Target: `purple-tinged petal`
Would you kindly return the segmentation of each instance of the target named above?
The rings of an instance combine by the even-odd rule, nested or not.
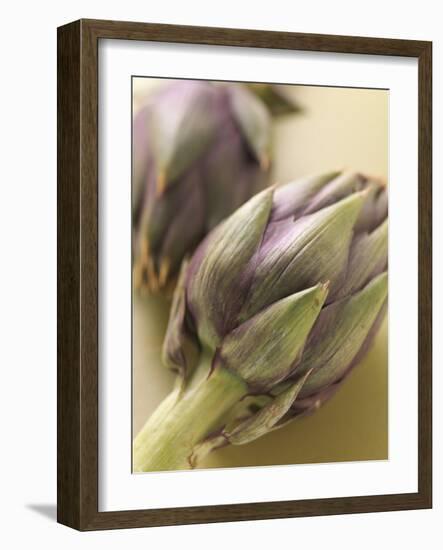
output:
[[[193,250],[203,238],[205,230],[205,201],[203,189],[203,176],[200,169],[196,168],[183,178],[181,185],[176,187],[178,192],[174,194],[175,188],[171,188],[171,196],[167,198],[169,205],[176,204],[176,209],[163,231],[163,238],[159,253],[160,263],[168,263],[168,272],[177,273],[183,258],[189,250]],[[164,277],[164,281],[160,280],[161,287],[165,283],[168,273]],[[161,276],[161,266],[159,272]]]
[[[293,293],[321,282],[329,281],[332,289],[347,264],[349,249],[353,233],[353,227],[365,196],[359,192],[339,202],[312,215],[302,217],[290,225],[288,219],[270,225],[271,237],[266,234],[264,240],[253,266],[253,281],[246,301],[239,318],[243,321],[273,302]]]
[[[251,152],[256,158],[260,165],[265,169],[269,166],[270,150],[270,131],[271,119],[270,114],[263,102],[256,97],[251,91],[242,86],[230,86],[226,88],[229,95],[230,103],[234,118],[248,145]]]
[[[347,378],[352,371],[363,359],[368,352],[381,325],[386,315],[387,301],[385,301],[381,308],[379,313],[370,330],[362,346],[342,376],[337,381],[315,393],[307,397],[296,399],[287,415],[281,421],[288,421],[290,417],[311,414],[315,412],[321,406],[333,396]]]
[[[386,219],[382,224],[375,229],[372,233],[366,233],[357,235],[352,242],[351,246],[347,271],[342,286],[337,290],[336,294],[331,296],[331,300],[339,299],[352,294],[360,290],[371,280],[381,273],[386,270],[387,264],[388,242],[388,222]]]
[[[271,221],[278,221],[290,217],[298,217],[307,207],[309,203],[322,188],[329,182],[338,176],[340,172],[330,172],[293,181],[277,188],[274,195],[274,203],[271,215]]]
[[[309,203],[303,213],[304,214],[312,213],[331,205],[339,201],[352,194],[365,189],[367,179],[358,173],[348,172],[344,172],[332,180],[319,191]]]
[[[264,182],[267,177],[267,172],[262,170],[254,157],[249,152],[243,136],[234,122],[232,115],[228,111],[221,122],[211,147],[202,160],[202,164],[205,178],[204,186],[207,203],[207,228],[210,229],[231,213],[255,193],[264,187]]]
[[[160,91],[156,99],[155,107],[152,111],[152,122],[150,126],[150,135],[157,172],[157,191],[159,195],[191,166],[194,161],[208,148],[214,136],[217,126],[219,114],[216,108],[217,94],[213,84],[200,81],[182,81]]]
[[[363,345],[375,321],[385,302],[388,288],[387,281],[387,273],[383,273],[370,282],[364,289],[352,296],[327,306],[322,310],[314,327],[304,351],[302,359],[296,370],[299,375],[303,375],[306,371],[313,370],[300,395],[300,399],[309,396],[330,385],[342,377]]]
[[[378,182],[372,181],[367,185],[368,193],[367,198],[356,223],[355,229],[357,233],[370,232],[380,225],[387,217],[388,213],[388,193],[386,187]]]

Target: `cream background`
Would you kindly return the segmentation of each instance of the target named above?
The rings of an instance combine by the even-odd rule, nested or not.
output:
[[[387,321],[385,321],[370,352],[334,397],[312,416],[302,419],[245,446],[230,447],[214,452],[200,466],[204,468],[383,459],[388,458],[387,407]],[[277,120],[274,126],[275,157],[273,180],[282,183],[303,175],[338,168],[354,169],[388,180],[388,106],[389,96],[388,91],[306,86],[289,86],[288,90],[302,108],[301,113]],[[134,294],[133,325],[133,420],[134,434],[141,428],[145,420],[172,387],[173,376],[162,367],[160,359],[161,344],[168,317],[166,300],[158,297],[141,297]],[[163,85],[165,80],[138,78],[133,80],[134,100],[134,112],[142,105],[152,88]]]

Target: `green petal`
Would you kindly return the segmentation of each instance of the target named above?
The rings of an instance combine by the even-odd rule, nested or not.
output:
[[[196,323],[201,341],[212,350],[219,345],[221,337],[230,329],[241,305],[244,293],[241,287],[241,277],[248,263],[260,244],[269,216],[272,204],[273,191],[271,187],[256,195],[241,207],[225,221],[215,228],[201,248],[196,251],[191,266],[193,272],[189,282],[188,298]]]
[[[253,390],[265,391],[286,377],[290,372],[305,344],[306,339],[321,309],[327,294],[327,285],[319,284],[313,288],[294,294],[275,303],[235,329],[225,338],[221,346],[219,359],[223,366],[233,371],[246,381]]]
[[[300,393],[301,398],[312,394],[336,381],[345,372],[360,349],[365,339],[386,299],[388,288],[388,279],[386,271],[374,279],[362,290],[355,295],[326,307],[321,313],[308,343],[297,371],[302,374],[313,369],[311,375]]]
[[[263,167],[266,169],[269,163],[270,147],[271,121],[270,115],[263,102],[247,89],[241,86],[231,86],[229,89],[229,95],[234,117],[240,128],[252,152]]]
[[[347,263],[350,245],[353,234],[353,228],[364,199],[364,192],[356,193],[337,203],[311,215],[302,217],[291,225],[284,228],[281,236],[270,235],[263,245],[259,255],[249,297],[242,310],[239,320],[245,320],[264,307],[283,297],[323,281],[330,281],[332,291],[336,282],[338,282]]]
[[[247,443],[256,439],[275,429],[276,425],[283,417],[287,412],[297,397],[309,374],[308,373],[281,393],[271,402],[254,415],[239,423],[236,427],[231,430],[223,431],[224,436],[232,445],[239,445]]]

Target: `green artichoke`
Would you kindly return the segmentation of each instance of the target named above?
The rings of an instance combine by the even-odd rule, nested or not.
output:
[[[209,451],[222,445],[247,443],[301,415],[313,412],[334,393],[367,351],[384,316],[387,302],[387,190],[382,183],[355,173],[335,173],[314,177],[267,189],[252,198],[210,233],[183,267],[175,294],[164,346],[164,362],[178,373],[177,388],[147,423],[134,441],[134,470],[141,471],[192,467]]]
[[[270,164],[271,146],[271,114],[265,103],[247,87],[236,84],[216,84],[209,81],[175,81],[160,89],[134,118],[133,133],[133,209],[134,231],[134,285],[155,292],[163,289],[176,279],[183,257],[194,249],[209,230],[267,184]]]

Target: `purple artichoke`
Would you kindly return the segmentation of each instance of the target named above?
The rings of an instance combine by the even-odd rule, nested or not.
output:
[[[149,103],[135,115],[133,130],[133,209],[134,231],[134,285],[156,292],[168,286],[175,280],[184,256],[195,248],[208,231],[247,200],[267,183],[270,163],[270,112],[265,103],[245,86],[234,84],[219,84],[203,81],[176,81],[153,94]]]
[[[186,440],[175,437],[175,451],[160,439],[155,443],[163,450],[160,458],[145,439],[153,428],[149,421],[135,441],[134,465],[137,470],[162,469],[191,466],[208,451],[221,445],[246,443],[300,415],[314,411],[333,394],[368,349],[385,313],[387,300],[387,191],[383,184],[358,174],[340,173],[312,177],[277,188],[269,188],[256,195],[212,231],[201,244],[183,270],[176,290],[164,347],[164,361],[179,374],[180,386],[170,404],[166,422],[169,432],[174,433],[177,416]],[[156,426],[158,437],[162,432],[162,422]]]

